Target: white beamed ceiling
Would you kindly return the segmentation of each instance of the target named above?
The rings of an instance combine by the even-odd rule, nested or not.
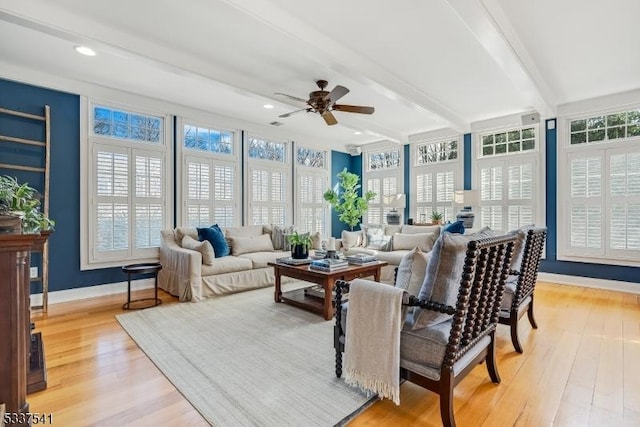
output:
[[[0,63],[47,73],[74,81],[120,90],[216,114],[261,130],[274,120],[285,123],[277,131],[300,141],[321,141],[333,149],[387,140],[406,144],[410,135],[448,128],[467,133],[474,122],[497,117],[539,111],[543,117],[553,117],[559,105],[594,97],[640,89],[640,55],[636,54],[640,28],[634,21],[640,13],[638,0],[587,1],[459,0],[410,0],[399,2],[363,0],[313,2],[288,0],[199,0],[167,1],[5,0],[0,5]],[[318,79],[329,80],[329,90],[339,83],[352,91],[339,101],[346,104],[375,106],[373,116],[335,112],[340,125],[329,127],[315,114],[301,113],[280,120],[279,115],[305,106],[273,93],[282,92],[306,99]],[[77,55],[72,46],[85,43],[99,53],[93,59]],[[0,69],[0,77],[20,80],[21,76]],[[276,106],[270,111],[261,107],[266,102]]]

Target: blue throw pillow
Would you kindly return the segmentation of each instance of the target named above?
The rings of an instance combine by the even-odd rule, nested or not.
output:
[[[217,224],[213,224],[210,228],[197,228],[198,235],[198,239],[201,241],[208,240],[211,244],[214,250],[216,258],[227,256],[230,254],[230,249],[226,240],[223,232]]]
[[[463,220],[460,220],[453,223],[448,224],[443,228],[443,232],[447,232],[454,233],[464,234],[465,229]]]

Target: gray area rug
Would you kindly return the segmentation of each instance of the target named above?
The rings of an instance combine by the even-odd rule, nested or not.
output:
[[[335,377],[335,353],[333,349],[333,321],[323,321],[321,316],[287,305],[273,303],[273,287],[211,299],[197,303],[182,303],[118,315],[117,319],[130,336],[163,373],[211,425],[219,426],[330,426],[343,424],[375,400]],[[285,290],[297,285],[289,284]]]

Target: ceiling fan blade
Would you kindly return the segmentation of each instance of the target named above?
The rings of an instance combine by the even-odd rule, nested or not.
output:
[[[305,108],[303,109],[297,110],[279,115],[278,117],[283,118],[285,118],[297,113],[305,111],[307,111],[308,112],[312,110],[309,108]]]
[[[326,112],[322,113],[322,116],[325,121],[327,125],[334,125],[338,123],[335,117],[331,112],[332,111],[324,111]]]
[[[277,95],[284,96],[289,98],[303,103],[307,103],[307,101],[308,100],[297,97],[283,93],[281,93],[277,92],[273,94]]]
[[[341,111],[355,113],[367,114],[371,114],[375,111],[375,107],[361,106],[348,105],[338,104],[334,104],[332,108],[337,111]]]
[[[341,98],[349,92],[349,89],[343,86],[337,85],[334,89],[323,98],[323,100],[328,101],[332,104],[336,102],[337,100]]]

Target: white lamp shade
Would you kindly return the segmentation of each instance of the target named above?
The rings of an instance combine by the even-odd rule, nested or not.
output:
[[[394,208],[405,208],[406,204],[406,198],[405,194],[399,193],[401,194],[397,194],[384,197],[384,205],[387,206]]]
[[[453,198],[453,205],[459,207],[472,207],[480,205],[480,196],[479,191],[475,190],[455,190]]]

